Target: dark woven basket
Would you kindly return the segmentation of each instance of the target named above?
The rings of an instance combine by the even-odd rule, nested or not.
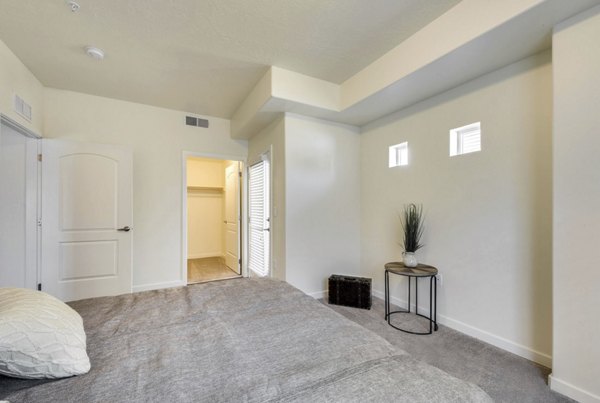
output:
[[[332,304],[352,307],[364,309],[371,309],[372,302],[371,291],[371,279],[369,278],[356,277],[340,275],[331,275],[329,278],[329,303]]]

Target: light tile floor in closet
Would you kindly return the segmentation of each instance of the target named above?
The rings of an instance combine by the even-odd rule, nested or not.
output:
[[[190,259],[188,261],[188,284],[205,282],[210,281],[227,279],[240,277],[242,277],[226,266],[225,263],[224,258],[220,257],[210,257],[212,258]]]

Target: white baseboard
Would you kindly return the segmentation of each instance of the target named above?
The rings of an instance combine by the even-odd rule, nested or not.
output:
[[[438,323],[502,349],[545,366],[551,369],[552,363],[552,356],[535,350],[502,337],[444,315],[438,314],[437,317]],[[328,294],[328,290],[312,292],[306,294],[316,299],[326,298]],[[401,306],[406,306],[406,301],[392,296],[390,303]],[[374,297],[384,300],[385,296],[383,291],[373,290],[372,293]],[[419,311],[425,312],[429,308],[419,307]],[[415,309],[414,304],[411,304],[411,310]]]
[[[478,339],[502,349],[545,366],[551,369],[552,363],[552,356],[532,349],[497,335],[457,320],[444,315],[438,314],[437,319],[438,323],[470,336]],[[390,303],[404,307],[406,306],[406,301],[392,296]],[[373,296],[383,300],[385,296],[383,291],[373,290]],[[429,308],[419,307],[419,311],[428,312]],[[414,304],[410,304],[413,311],[415,308]]]
[[[502,349],[549,368],[552,368],[552,357],[549,355],[532,349],[528,347],[489,332],[448,317],[443,315],[438,315],[438,322],[460,332],[476,338]]]
[[[548,378],[548,382],[551,389],[552,390],[575,400],[582,403],[600,403],[600,397],[559,379],[550,374]]]
[[[323,291],[318,291],[310,293],[308,293],[306,294],[316,299],[326,298],[328,294],[328,290],[321,290]]]
[[[159,283],[136,285],[132,287],[132,292],[137,292],[153,290],[160,289],[178,287],[186,286],[187,282],[182,281],[178,280],[174,281]]]

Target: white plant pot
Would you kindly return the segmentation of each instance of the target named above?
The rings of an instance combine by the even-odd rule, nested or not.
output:
[[[403,262],[406,267],[416,267],[418,263],[417,260],[415,253],[411,252],[404,252],[403,255]]]

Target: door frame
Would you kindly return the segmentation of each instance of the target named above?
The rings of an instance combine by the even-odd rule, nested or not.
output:
[[[261,161],[264,155],[268,155],[269,165],[268,179],[269,187],[269,218],[270,222],[269,227],[270,228],[269,233],[269,273],[267,277],[274,277],[274,269],[273,265],[274,259],[274,250],[273,246],[274,234],[274,203],[273,180],[274,176],[273,161],[273,146],[271,144],[261,152],[257,154],[257,156],[249,160],[244,169],[246,177],[248,178],[249,170],[251,166]],[[247,200],[246,205],[247,210],[249,211]],[[246,179],[246,184],[248,187],[248,179]],[[249,215],[246,223],[248,226]],[[250,270],[248,270],[248,277],[250,274]]]
[[[239,161],[244,165],[241,170],[242,176],[240,179],[240,195],[241,199],[239,223],[240,233],[240,242],[241,262],[240,267],[242,277],[248,277],[247,260],[247,226],[245,222],[247,215],[247,177],[246,172],[247,158],[234,155],[205,153],[201,152],[182,151],[182,190],[181,195],[182,199],[181,220],[181,261],[180,280],[183,285],[187,286],[188,282],[188,271],[187,267],[188,253],[188,232],[187,221],[188,217],[187,208],[187,161],[188,157],[207,158],[221,160]]]
[[[26,200],[25,243],[25,253],[26,265],[25,270],[26,286],[33,289],[39,289],[41,282],[41,232],[40,228],[41,210],[41,162],[38,157],[41,153],[41,142],[42,136],[2,113],[0,113],[0,132],[2,124],[7,126],[23,136],[36,141],[28,146],[27,155],[27,166],[31,167],[35,166],[35,169],[27,173],[26,185],[26,192],[34,196]]]

